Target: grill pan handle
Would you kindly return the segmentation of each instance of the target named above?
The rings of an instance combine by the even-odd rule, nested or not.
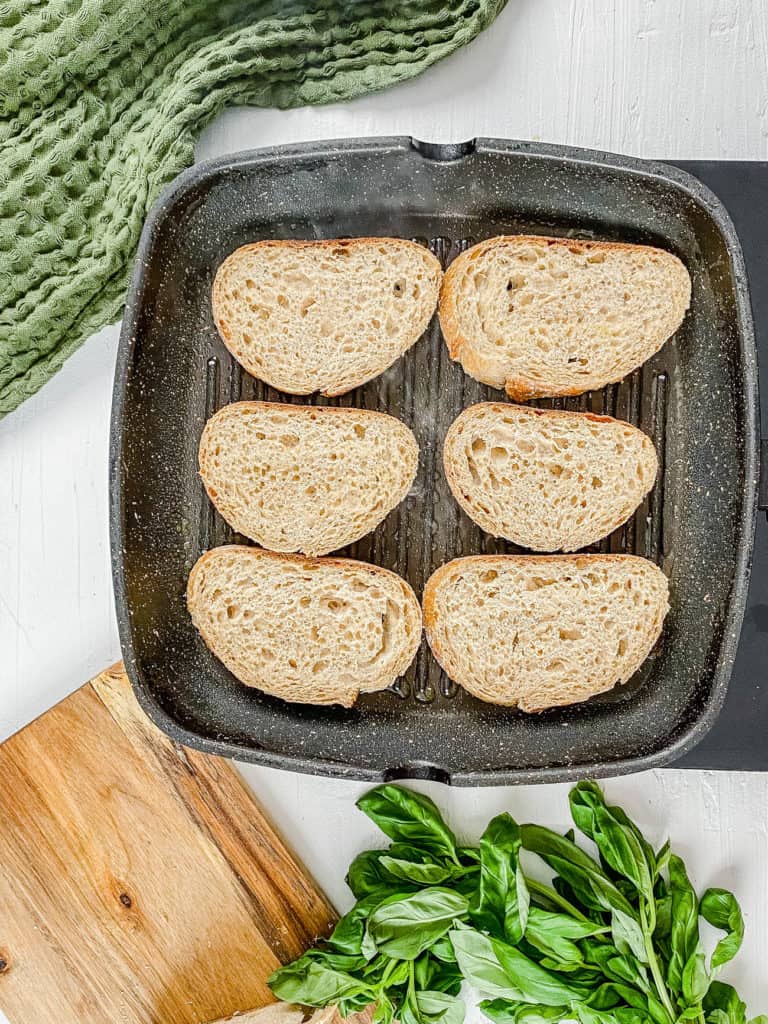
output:
[[[758,499],[757,504],[759,510],[768,513],[768,439],[762,439],[760,443],[760,472],[758,488]]]

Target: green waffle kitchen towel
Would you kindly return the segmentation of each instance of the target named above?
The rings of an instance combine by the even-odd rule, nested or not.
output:
[[[201,129],[226,105],[293,106],[341,101],[412,77],[472,39],[495,18],[505,0],[197,0],[0,0],[0,417],[41,387],[90,333],[120,316],[135,249],[146,213],[163,186],[193,161],[193,142]]]

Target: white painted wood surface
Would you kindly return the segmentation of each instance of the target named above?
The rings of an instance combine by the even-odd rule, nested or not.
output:
[[[286,112],[243,110],[227,112],[204,134],[197,153],[201,158],[250,147],[307,139],[403,133],[438,142],[482,135],[562,142],[658,158],[768,159],[768,11],[764,0],[511,0],[491,31],[417,81],[344,105]],[[42,392],[0,423],[0,737],[11,733],[119,656],[112,602],[107,533],[107,434],[117,327],[95,335]],[[690,861],[697,883],[733,885],[747,909],[748,936],[738,965],[731,973],[756,1012],[768,1009],[768,775],[666,771],[610,782],[608,787],[658,839],[669,833]],[[352,805],[362,786],[246,767],[242,769],[278,823],[340,908],[348,901],[341,878],[349,858],[376,837]],[[565,828],[567,816],[564,787],[530,787],[513,790],[454,791],[427,786],[461,831],[475,836],[486,819],[501,808]]]

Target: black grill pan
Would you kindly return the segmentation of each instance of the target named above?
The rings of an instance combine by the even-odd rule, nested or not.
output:
[[[724,207],[699,181],[677,168],[575,149],[491,139],[448,146],[387,138],[319,143],[244,153],[200,165],[179,177],[159,199],[145,226],[123,324],[114,391],[111,448],[111,534],[117,612],[127,670],[144,709],[175,740],[203,750],[283,768],[371,780],[419,777],[466,785],[559,780],[622,773],[669,762],[694,745],[713,723],[725,695],[745,605],[756,505],[758,413],[756,359],[744,264],[738,240]],[[211,316],[210,289],[217,266],[235,247],[255,239],[393,235],[417,239],[434,251],[445,266],[469,244],[496,234],[523,232],[658,244],[682,257],[693,278],[693,305],[680,331],[650,362],[619,385],[573,399],[536,404],[616,415],[640,426],[654,438],[661,466],[658,484],[630,522],[593,550],[638,553],[656,561],[670,578],[671,608],[660,645],[632,681],[583,705],[532,716],[480,703],[447,680],[424,643],[412,668],[391,692],[364,696],[353,710],[289,705],[240,685],[205,648],[186,613],[184,593],[188,571],[204,549],[236,539],[206,499],[195,466],[199,436],[206,418],[227,402],[253,398],[309,404],[314,399],[288,398],[244,374],[219,341]],[[516,551],[513,545],[488,537],[460,511],[449,492],[441,466],[441,442],[451,421],[466,405],[504,396],[472,380],[448,357],[436,320],[421,340],[381,377],[341,398],[313,401],[387,411],[412,427],[422,448],[418,477],[406,501],[370,535],[342,553],[399,571],[420,595],[429,573],[453,556]]]

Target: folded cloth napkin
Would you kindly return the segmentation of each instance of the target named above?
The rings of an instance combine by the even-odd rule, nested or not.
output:
[[[49,379],[89,334],[120,317],[134,252],[146,213],[163,186],[193,161],[193,144],[198,131],[228,104],[286,107],[340,101],[410,78],[473,38],[492,21],[507,0],[178,0],[1,0],[0,5],[0,416],[10,411]]]

